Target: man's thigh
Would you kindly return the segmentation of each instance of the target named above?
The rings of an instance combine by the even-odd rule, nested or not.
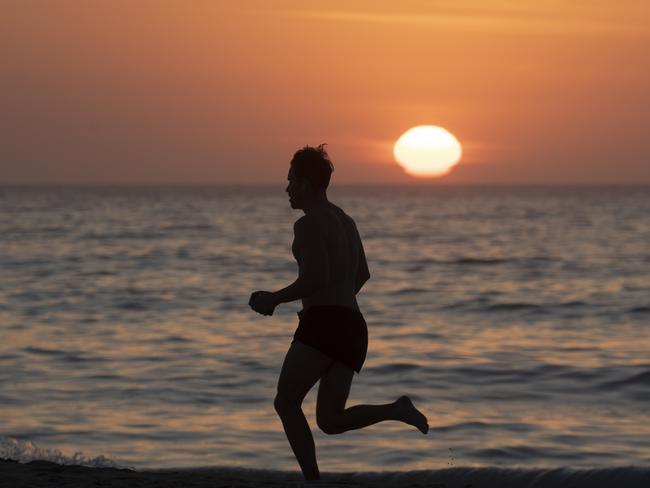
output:
[[[325,421],[341,414],[345,408],[345,405],[349,395],[354,372],[350,367],[340,362],[334,362],[321,379],[318,392],[316,411],[317,419]]]
[[[333,362],[333,359],[314,348],[296,340],[291,345],[285,357],[282,367],[277,387],[277,395],[280,400],[287,402],[301,404],[307,393],[324,374]]]

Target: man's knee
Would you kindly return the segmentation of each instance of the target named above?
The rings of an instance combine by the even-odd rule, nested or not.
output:
[[[345,431],[341,426],[340,422],[335,419],[337,418],[330,416],[317,416],[317,424],[320,430],[324,433],[330,435],[334,435],[342,433]]]
[[[274,400],[274,407],[277,413],[280,415],[294,411],[301,408],[301,402],[297,401],[285,396],[278,393]]]

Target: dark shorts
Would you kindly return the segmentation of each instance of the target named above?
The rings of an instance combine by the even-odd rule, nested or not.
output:
[[[359,374],[366,357],[368,342],[368,335],[367,326],[362,313],[352,308],[336,305],[314,305],[298,312],[299,324],[294,334],[292,343],[297,340],[317,349],[326,355],[347,365]]]

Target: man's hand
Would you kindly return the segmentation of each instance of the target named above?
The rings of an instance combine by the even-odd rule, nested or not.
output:
[[[277,305],[273,297],[273,293],[265,291],[256,291],[251,294],[249,304],[253,310],[263,315],[273,315],[274,310]]]

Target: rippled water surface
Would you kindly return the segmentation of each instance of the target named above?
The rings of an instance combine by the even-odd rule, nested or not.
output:
[[[316,387],[302,405],[314,434],[321,471],[433,469],[450,466],[557,466],[590,467],[650,463],[650,355],[650,189],[641,187],[421,187],[337,187],[328,191],[330,199],[355,219],[362,236],[372,278],[357,297],[369,327],[369,351],[361,375],[355,375],[348,403],[388,403],[407,393],[428,417],[431,428],[428,436],[393,420],[331,437],[319,432],[315,420]],[[291,254],[292,223],[304,213],[290,209],[283,186],[271,187],[129,188],[0,188],[0,435],[73,454],[101,455],[134,467],[227,465],[294,470],[298,468],[273,406],[277,377],[297,323],[298,302],[280,305],[272,317],[257,315],[247,305],[250,293],[258,289],[275,291],[293,282],[298,270]]]

